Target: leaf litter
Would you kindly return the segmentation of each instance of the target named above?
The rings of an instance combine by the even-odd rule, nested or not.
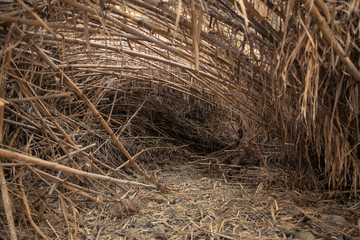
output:
[[[93,228],[87,229],[87,238],[93,238],[96,234],[99,239],[289,239],[350,239],[358,234],[357,217],[360,213],[359,204],[355,202],[349,202],[343,203],[339,200],[328,200],[322,193],[288,190],[268,178],[263,172],[279,172],[279,169],[255,167],[250,171],[242,172],[243,180],[236,182],[224,178],[218,174],[214,174],[203,166],[189,165],[175,165],[171,163],[167,163],[160,166],[156,166],[147,172],[162,182],[167,183],[170,189],[168,192],[141,188],[130,190],[124,199],[132,203],[134,208],[133,212],[124,218],[117,216],[117,210],[111,204],[103,208],[104,217],[98,218],[94,222]],[[258,181],[250,180],[255,173],[259,176]]]

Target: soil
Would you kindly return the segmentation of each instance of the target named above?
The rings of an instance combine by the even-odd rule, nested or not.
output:
[[[258,167],[247,168],[236,181],[230,181],[226,179],[225,174],[214,175],[210,168],[193,165],[174,165],[166,164],[161,166],[156,166],[147,172],[157,178],[171,189],[167,192],[163,191],[140,188],[131,189],[122,197],[122,201],[127,202],[130,209],[125,217],[124,211],[114,203],[110,203],[100,209],[84,209],[87,214],[83,216],[84,225],[78,228],[75,235],[81,239],[302,239],[306,240],[317,239],[355,239],[359,238],[360,212],[360,202],[347,199],[344,204],[339,200],[327,199],[325,193],[317,193],[313,191],[287,190],[278,184],[274,184],[274,178],[280,178],[279,169],[264,168]]]

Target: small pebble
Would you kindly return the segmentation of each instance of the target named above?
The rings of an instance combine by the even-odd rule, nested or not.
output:
[[[326,214],[325,219],[333,223],[334,224],[343,226],[347,227],[345,226],[351,226],[351,225],[344,217],[336,215],[327,215]]]
[[[186,166],[182,166],[178,168],[180,171],[186,171],[191,173],[195,173],[197,172],[196,167],[195,165],[184,165]]]
[[[295,239],[306,240],[314,240],[316,239],[314,235],[310,232],[299,232],[295,234]]]

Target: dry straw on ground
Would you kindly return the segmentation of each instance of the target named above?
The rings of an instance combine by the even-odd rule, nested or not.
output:
[[[14,240],[23,233],[52,238],[63,238],[68,234],[77,237],[85,223],[83,216],[87,209],[115,204],[121,217],[132,215],[140,205],[128,194],[135,190],[152,192],[151,188],[172,192],[176,187],[156,176],[149,166],[169,162],[191,162],[202,169],[219,174],[224,181],[251,181],[257,177],[247,165],[255,166],[269,173],[274,165],[280,164],[284,172],[271,174],[287,176],[286,169],[302,180],[290,177],[286,181],[286,191],[295,188],[320,191],[318,196],[358,198],[360,177],[359,85],[360,81],[359,62],[359,1],[289,0],[239,0],[235,1],[215,0],[167,1],[145,0],[74,1],[70,0],[41,1],[5,0],[0,2],[0,137],[1,220],[6,227],[0,234]],[[188,216],[197,230],[186,228],[172,233],[193,237],[209,236],[220,239],[226,230],[221,222],[217,233],[208,220],[220,220],[213,216],[199,222]],[[349,225],[344,227],[343,236],[355,235],[357,230]],[[298,210],[314,222],[319,215]],[[355,213],[359,205],[355,204],[341,209]],[[226,236],[235,238],[240,237],[234,233]],[[284,236],[275,231],[273,236]],[[242,128],[244,137],[238,136]],[[274,221],[278,218],[270,211]]]

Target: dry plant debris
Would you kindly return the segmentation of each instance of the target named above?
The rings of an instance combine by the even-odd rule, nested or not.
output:
[[[337,200],[327,200],[323,194],[311,192],[300,192],[286,189],[265,177],[264,172],[272,173],[281,171],[281,169],[253,167],[253,171],[241,173],[244,178],[252,179],[254,174],[263,177],[257,181],[243,181],[231,182],[209,174],[207,169],[193,165],[176,165],[169,162],[148,171],[160,180],[167,183],[172,190],[165,192],[141,188],[130,189],[121,199],[132,203],[132,209],[125,218],[124,213],[115,202],[108,203],[102,206],[90,206],[83,209],[76,228],[73,226],[73,237],[92,239],[350,239],[358,234],[357,219],[360,212],[359,203],[354,201],[343,203]],[[59,239],[66,237],[58,233]]]

